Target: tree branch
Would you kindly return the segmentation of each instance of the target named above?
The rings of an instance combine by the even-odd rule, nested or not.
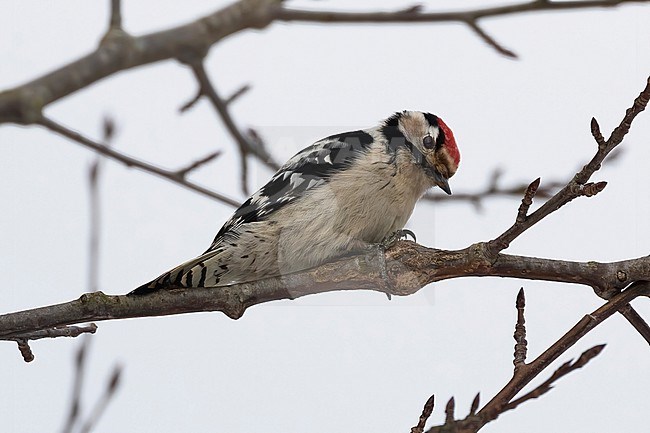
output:
[[[485,244],[476,244],[462,250],[450,251],[427,248],[409,241],[401,241],[385,253],[381,247],[375,247],[362,254],[355,255],[302,272],[253,282],[222,287],[164,290],[145,296],[111,296],[98,292],[86,294],[73,301],[0,316],[0,339],[17,339],[30,332],[82,322],[169,315],[205,311],[220,311],[234,319],[241,317],[249,306],[280,299],[295,299],[306,295],[341,290],[371,290],[400,296],[411,295],[430,283],[451,278],[475,276],[494,276],[575,283],[621,290],[632,281],[650,280],[650,256],[610,263],[574,262],[517,256],[501,254],[493,264],[485,261],[484,254]],[[616,276],[621,270],[628,276],[621,282]]]
[[[420,7],[404,9],[393,12],[342,12],[297,10],[286,8],[277,8],[274,19],[284,21],[330,23],[431,23],[454,22],[465,24],[487,44],[501,54],[511,58],[516,58],[515,54],[501,45],[480,28],[478,23],[480,19],[524,13],[550,11],[560,11],[582,9],[614,7],[624,3],[646,3],[646,0],[612,0],[590,1],[542,1],[535,0],[516,4],[475,9],[466,11],[438,12],[422,12]]]
[[[374,12],[356,13],[296,10],[283,7],[280,0],[241,0],[233,4],[192,22],[166,30],[137,37],[124,34],[119,38],[105,38],[96,51],[27,83],[0,93],[0,123],[30,124],[38,120],[44,107],[117,72],[163,60],[177,59],[186,63],[203,58],[211,46],[228,36],[246,29],[262,29],[274,21],[336,23],[394,23],[415,22],[438,23],[449,22],[476,23],[479,19],[533,12],[570,10],[612,7],[627,3],[646,3],[650,0],[621,0],[542,2],[537,1],[465,11],[434,13],[423,13],[420,8],[410,8],[392,12]],[[111,25],[121,21],[116,14],[114,5],[111,20]]]
[[[266,150],[260,141],[249,140],[238,128],[228,109],[228,103],[221,98],[208,76],[202,60],[189,63],[200,86],[199,93],[206,96],[223,121],[227,129],[237,144],[240,153],[241,171],[241,184],[243,193],[248,196],[247,179],[248,168],[247,161],[247,157],[250,153],[255,156],[268,167],[276,171],[280,166]]]
[[[102,155],[119,162],[129,167],[134,167],[183,186],[189,189],[235,207],[239,207],[239,201],[230,198],[226,196],[201,186],[186,179],[187,169],[181,169],[181,171],[170,171],[151,164],[123,154],[100,143],[94,141],[44,116],[34,122],[51,131],[70,139],[97,152]]]
[[[537,376],[585,335],[612,315],[637,297],[650,295],[650,282],[645,281],[635,283],[613,297],[605,304],[590,314],[585,315],[582,319],[545,351],[530,363],[516,363],[514,373],[510,381],[476,414],[476,409],[479,405],[478,396],[474,399],[469,415],[461,420],[454,420],[453,415],[447,412],[445,424],[431,427],[426,433],[441,433],[445,432],[464,433],[475,433],[488,423],[492,421],[505,412],[513,409],[524,402],[542,395],[550,390],[552,385],[563,376],[582,367],[602,351],[605,345],[598,345],[586,351],[574,362],[569,361],[560,366],[548,379],[531,391],[516,399],[516,395]],[[524,321],[521,317],[522,297],[521,292],[517,299],[518,319],[518,324]],[[521,344],[521,340],[515,336],[517,343],[515,347]],[[519,360],[516,349],[515,354],[515,361]]]
[[[96,51],[25,84],[0,92],[0,123],[42,124],[43,110],[46,106],[117,72],[167,59],[175,59],[191,65],[201,85],[200,93],[185,107],[192,105],[203,93],[208,96],[238,144],[242,157],[242,183],[245,191],[247,166],[245,156],[250,153],[275,170],[279,166],[261,144],[251,138],[247,139],[235,124],[227,109],[227,102],[220,98],[208,78],[201,63],[211,46],[228,36],[246,29],[261,29],[276,21],[294,22],[357,23],[368,22],[383,23],[422,22],[432,23],[453,22],[465,23],[484,40],[505,55],[513,54],[485,33],[478,25],[479,19],[531,12],[611,7],[626,3],[645,3],[650,0],[552,1],[532,1],[511,5],[483,8],[473,10],[439,13],[433,12],[425,13],[420,6],[404,8],[394,12],[374,12],[356,13],[296,10],[285,8],[280,0],[241,0],[192,22],[170,29],[136,37],[130,35],[122,30],[121,1],[111,0],[111,14],[108,31]],[[220,194],[187,181],[174,179],[175,172],[161,170],[149,164],[120,155],[122,162],[183,185],[187,188],[236,207],[238,203]],[[479,200],[474,198],[475,194],[455,194],[453,200],[469,200],[478,206]],[[436,201],[448,199],[429,194],[428,199]],[[119,154],[104,155],[120,160]],[[101,153],[95,146],[88,147]]]
[[[586,183],[595,172],[599,169],[606,156],[620,144],[630,128],[632,122],[637,115],[646,109],[650,96],[650,76],[644,88],[628,110],[620,123],[614,130],[607,141],[603,141],[597,121],[593,118],[591,124],[592,132],[598,145],[596,154],[574,177],[570,182],[534,212],[528,216],[528,210],[539,185],[539,178],[530,185],[525,195],[517,217],[515,223],[501,235],[487,243],[491,255],[497,253],[508,247],[513,240],[542,219],[576,198],[582,196],[593,196],[605,188],[607,182]]]

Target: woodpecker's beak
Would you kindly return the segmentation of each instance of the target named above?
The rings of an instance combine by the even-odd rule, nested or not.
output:
[[[448,179],[443,176],[438,171],[434,169],[433,172],[433,176],[436,183],[441,189],[449,195],[453,194],[452,193],[448,181]]]

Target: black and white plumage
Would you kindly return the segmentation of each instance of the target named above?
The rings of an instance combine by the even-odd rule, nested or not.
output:
[[[377,127],[334,135],[323,139],[304,149],[284,164],[270,181],[243,203],[219,231],[209,248],[200,256],[182,264],[133,291],[129,295],[139,295],[166,288],[195,287],[213,287],[277,276],[309,268],[378,242],[404,227],[417,201],[427,189],[437,185],[450,194],[448,179],[456,172],[460,157],[453,134],[441,119],[429,113],[402,110],[382,122]]]

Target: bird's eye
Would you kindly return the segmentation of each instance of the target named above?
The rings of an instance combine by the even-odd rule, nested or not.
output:
[[[433,136],[428,135],[423,138],[423,144],[426,149],[430,149],[434,148],[434,141],[432,137]]]

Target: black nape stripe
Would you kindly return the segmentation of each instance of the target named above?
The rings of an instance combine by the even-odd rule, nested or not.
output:
[[[439,127],[438,117],[430,113],[423,113],[423,114],[425,118],[428,122],[430,126],[435,127]]]
[[[367,132],[360,130],[333,135],[328,137],[325,139],[332,140],[336,140],[347,143],[354,146],[358,143],[362,146],[365,147],[369,146],[373,141],[373,137]]]
[[[446,137],[444,131],[441,129],[439,129],[439,131],[438,135],[436,139],[436,149],[440,149],[445,143],[446,141]]]

